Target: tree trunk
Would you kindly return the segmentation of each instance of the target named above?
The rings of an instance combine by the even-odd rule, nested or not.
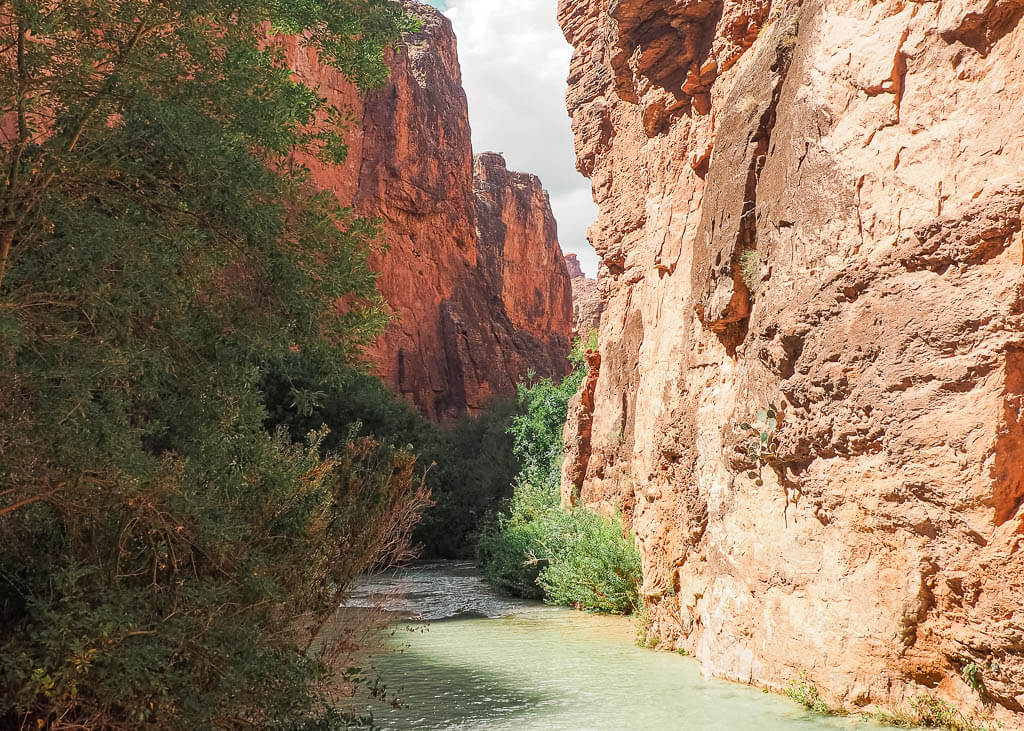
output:
[[[14,237],[14,227],[6,226],[0,233],[0,288],[2,286],[9,258],[10,252]]]

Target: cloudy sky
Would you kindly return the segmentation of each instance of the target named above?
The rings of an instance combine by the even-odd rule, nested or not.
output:
[[[556,20],[556,0],[428,0],[451,18],[457,37],[475,152],[494,151],[503,153],[511,169],[537,174],[550,194],[563,251],[576,253],[590,277],[596,274],[597,258],[586,239],[586,230],[598,212],[592,201],[589,182],[576,171],[572,135],[564,98],[571,49],[562,36]]]

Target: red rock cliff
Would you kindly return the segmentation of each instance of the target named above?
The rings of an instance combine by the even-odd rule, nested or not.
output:
[[[540,375],[565,376],[569,368],[567,357],[572,325],[572,292],[569,276],[557,238],[557,228],[547,193],[536,176],[508,170],[501,154],[489,152],[474,156],[478,246],[477,268],[482,278],[483,290],[497,306],[479,313],[480,324],[488,324],[494,356],[484,361],[503,365],[503,372],[488,372],[489,390],[505,394],[512,393],[517,383],[531,367]],[[468,312],[472,302],[487,300],[471,293],[463,304]]]
[[[566,254],[565,259],[571,281],[573,302],[573,314],[574,318],[573,333],[574,338],[588,339],[593,331],[598,331],[603,305],[598,282],[586,276],[575,254]]]
[[[781,688],[802,671],[834,704],[899,706],[923,692],[952,700],[970,713],[996,715],[1012,728],[1024,727],[1024,248],[1020,227],[1024,194],[1024,5],[1018,0],[714,2],[699,0],[561,0],[560,21],[574,49],[568,97],[580,170],[590,177],[601,214],[590,235],[600,255],[606,307],[601,326],[599,369],[567,427],[566,499],[622,508],[638,537],[654,633],[665,643],[688,649],[714,675]],[[985,685],[982,694],[968,686],[972,664]]]
[[[388,250],[372,262],[379,275],[378,286],[396,317],[369,353],[379,376],[431,418],[445,421],[481,409],[491,395],[512,395],[516,383],[530,367],[542,375],[558,376],[565,372],[571,326],[570,286],[557,241],[557,233],[546,194],[536,178],[507,172],[499,155],[492,166],[476,165],[483,178],[475,180],[467,106],[451,23],[435,8],[410,0],[402,3],[425,23],[420,33],[408,36],[389,62],[391,77],[387,86],[361,97],[341,75],[322,67],[310,51],[291,46],[289,56],[296,73],[336,105],[353,112],[356,124],[349,136],[349,158],[343,166],[327,166],[309,160],[316,184],[331,191],[362,215],[382,217]]]

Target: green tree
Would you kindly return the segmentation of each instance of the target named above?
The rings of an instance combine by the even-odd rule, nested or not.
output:
[[[512,436],[506,432],[517,407],[513,401],[494,400],[481,415],[464,417],[451,426],[440,426],[430,423],[408,402],[365,373],[350,371],[341,390],[316,380],[316,374],[271,373],[265,381],[271,426],[285,425],[295,438],[326,425],[332,430],[325,443],[329,449],[354,426],[359,433],[418,454],[422,467],[429,467],[426,478],[434,503],[425,513],[413,536],[426,558],[473,558],[481,529],[512,493],[512,483],[520,465],[512,452]]]
[[[518,385],[518,400],[519,410],[508,429],[513,438],[513,452],[522,464],[522,476],[524,481],[540,486],[549,486],[557,494],[563,456],[563,431],[566,421],[569,401],[577,391],[585,376],[587,368],[582,344],[578,342],[570,354],[572,372],[557,384],[549,378],[534,380],[533,374],[528,375],[527,381]]]
[[[314,189],[298,159],[309,155],[341,163],[345,115],[293,78],[273,32],[297,36],[357,84],[370,86],[386,78],[385,49],[414,24],[390,0],[60,0],[15,0],[0,13],[0,508],[0,725],[120,728],[292,727],[345,721],[331,706],[330,643],[319,633],[354,574],[402,554],[427,497],[410,454],[363,439],[340,439],[325,453],[322,433],[301,444],[266,429],[262,377],[269,369],[315,371],[327,383],[338,383],[385,320],[367,259],[378,228]]]

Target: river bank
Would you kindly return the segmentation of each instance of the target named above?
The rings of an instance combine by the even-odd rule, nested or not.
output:
[[[639,648],[633,644],[634,628],[630,618],[583,613],[494,595],[469,563],[434,562],[364,579],[351,599],[354,606],[383,606],[404,618],[391,640],[392,651],[376,659],[375,668],[401,705],[380,702],[373,707],[375,722],[384,729],[666,729],[736,731],[755,728],[764,731],[882,728],[856,718],[829,718],[813,714],[787,699],[752,688],[701,676],[698,663],[691,658]]]

